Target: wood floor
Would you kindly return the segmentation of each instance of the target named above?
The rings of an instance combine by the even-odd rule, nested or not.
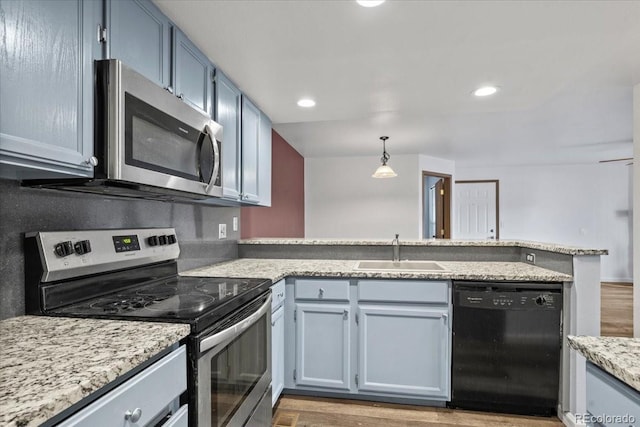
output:
[[[349,400],[294,396],[283,396],[278,403],[273,419],[273,426],[282,427],[391,427],[396,426],[415,427],[422,426],[451,427],[455,426],[478,427],[496,426],[507,427],[530,427],[563,426],[557,418],[529,417],[416,406]],[[601,336],[633,336],[633,288],[631,284],[611,283],[601,283]]]
[[[295,396],[283,396],[278,403],[273,420],[273,427],[326,427],[330,426],[351,427],[392,427],[396,426],[415,427],[433,426],[438,427],[451,427],[455,426],[478,427],[496,426],[503,427],[540,427],[563,426],[557,418],[531,417],[488,413],[417,406],[350,400]]]
[[[601,285],[601,336],[608,336],[633,337],[633,287],[631,283],[611,283],[603,282]]]

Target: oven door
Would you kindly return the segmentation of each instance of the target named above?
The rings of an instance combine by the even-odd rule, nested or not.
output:
[[[193,193],[204,196],[222,196],[220,169],[222,127],[200,112],[189,106],[172,94],[115,60],[108,60],[108,68],[108,129],[105,143],[108,154],[108,177],[111,179]]]
[[[197,360],[197,426],[204,427],[234,426],[245,424],[271,384],[271,296],[269,291],[231,315],[225,321],[220,322],[198,339],[200,356]]]

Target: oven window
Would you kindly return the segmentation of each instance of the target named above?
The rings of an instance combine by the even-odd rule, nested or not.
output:
[[[267,357],[268,348],[266,332],[267,330],[267,316],[262,316],[260,320],[254,324],[223,350],[211,359],[211,426],[226,426],[246,398],[258,382],[267,372]]]
[[[125,97],[125,160],[127,164],[200,182],[199,159],[204,134],[192,127],[157,109],[126,92]]]

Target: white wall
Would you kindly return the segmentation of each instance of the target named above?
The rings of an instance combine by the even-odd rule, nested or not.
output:
[[[399,176],[389,179],[375,179],[371,176],[380,163],[380,156],[328,158],[305,158],[305,238],[342,238],[387,239],[391,241],[396,233],[400,233],[400,238],[415,239],[420,238],[421,212],[420,208],[421,192],[418,155],[393,155],[389,164]]]
[[[640,163],[640,84],[635,86],[634,91],[634,172],[633,187],[634,195],[633,199],[634,213],[633,227],[634,233],[634,251],[633,255],[634,275],[634,337],[640,337]]]
[[[456,170],[456,180],[499,179],[500,239],[520,239],[608,249],[610,254],[602,257],[601,277],[602,281],[632,281],[632,258],[630,180],[631,168],[624,162],[600,164],[570,165],[467,167],[458,166]]]

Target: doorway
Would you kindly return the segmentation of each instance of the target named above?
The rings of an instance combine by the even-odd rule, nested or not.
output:
[[[422,234],[424,239],[449,239],[451,236],[451,220],[450,216],[451,208],[451,175],[427,171],[422,171],[422,190],[423,230]]]
[[[456,187],[456,238],[465,239],[472,239],[491,240],[499,238],[499,180],[477,180],[475,181],[455,181]]]

